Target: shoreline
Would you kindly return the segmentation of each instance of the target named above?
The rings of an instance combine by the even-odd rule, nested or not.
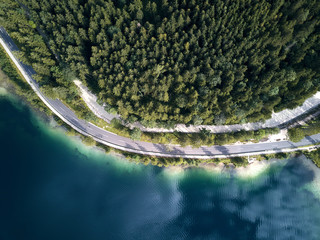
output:
[[[186,170],[191,169],[201,169],[210,173],[220,173],[235,174],[240,177],[248,178],[257,176],[265,171],[274,163],[278,163],[288,161],[288,159],[279,159],[273,158],[269,160],[257,160],[252,163],[245,166],[236,166],[232,163],[225,163],[221,162],[217,163],[213,163],[201,162],[196,165],[189,165],[185,164],[181,165],[160,166],[170,175],[183,174]],[[73,135],[68,134],[69,130],[63,125],[61,125],[55,120],[53,116],[50,116],[38,109],[33,105],[22,95],[21,95],[15,91],[15,86],[9,82],[7,82],[12,80],[0,78],[0,96],[8,97],[10,95],[27,106],[39,120],[43,121],[48,127],[53,129],[57,128],[63,132],[66,136],[73,138],[72,140],[80,141],[84,145],[90,148],[95,151],[99,151],[105,154],[109,154],[115,157],[128,162],[133,163],[144,165],[143,162],[137,162],[127,157],[122,153],[116,152],[112,148],[110,152],[106,152],[106,150],[101,147],[95,145],[91,146],[86,145],[81,138],[81,134]],[[311,159],[309,159],[302,153],[296,157],[302,157],[309,160],[311,164],[315,165],[314,164]],[[156,164],[151,164],[149,161],[148,165],[158,166]]]
[[[130,158],[130,156],[126,156],[126,152],[121,152],[116,149],[111,148],[110,152],[103,148],[99,146],[90,146],[86,144],[80,133],[70,131],[62,122],[62,124],[56,121],[53,115],[49,115],[47,112],[41,111],[41,109],[36,108],[36,105],[32,104],[23,93],[19,93],[18,86],[16,86],[14,81],[8,78],[1,70],[2,76],[0,80],[0,90],[3,94],[1,95],[6,95],[10,94],[20,101],[27,105],[33,112],[33,113],[48,125],[48,127],[54,128],[58,128],[63,131],[65,135],[69,136],[73,136],[75,139],[80,140],[83,144],[96,150],[102,151],[106,154],[110,153],[110,155],[120,158],[129,162],[133,162],[147,165],[142,161],[138,161],[133,158]],[[265,168],[265,165],[271,165],[269,164],[275,160],[262,160],[246,165],[246,167],[240,166],[236,166],[232,163],[225,163],[221,162],[217,163],[209,163],[201,160],[195,164],[191,163],[192,164],[185,163],[178,165],[176,165],[173,163],[166,166],[160,162],[155,162],[149,161],[148,164],[161,166],[166,168],[170,172],[181,172],[188,168],[192,167],[201,168],[211,172],[224,172],[241,171],[248,168],[253,169]],[[148,158],[152,159],[152,156],[145,156]]]
[[[34,116],[38,118],[42,121],[49,127],[53,129],[58,129],[64,133],[66,137],[70,137],[74,140],[79,141],[84,145],[93,149],[99,151],[103,152],[104,154],[108,154],[104,148],[95,145],[93,146],[86,145],[81,138],[82,134],[75,132],[75,135],[69,134],[70,132],[68,128],[62,124],[61,124],[54,119],[54,116],[48,114],[36,108],[36,106],[31,103],[23,94],[19,94],[17,88],[12,80],[7,77],[0,68],[0,95],[9,99],[10,95],[16,100],[22,103],[26,106],[33,112]],[[115,151],[111,147],[110,155],[120,158],[129,162],[132,162],[121,153]],[[1,73],[3,73],[5,77],[1,77]]]
[[[169,175],[180,175],[185,173],[189,169],[199,169],[204,171],[210,174],[224,174],[241,178],[248,179],[257,177],[262,174],[266,171],[274,164],[284,164],[288,162],[292,158],[283,159],[279,159],[273,158],[269,160],[264,160],[256,161],[246,166],[237,167],[233,164],[217,163],[202,163],[197,166],[171,166],[165,167],[165,172]],[[303,154],[296,156],[291,157],[294,158],[304,158],[311,162],[308,164],[313,164],[312,160],[309,159]]]
[[[3,96],[8,97],[9,95],[21,103],[22,103],[27,106],[30,110],[34,112],[36,117],[41,117],[41,119],[47,123],[50,123],[51,119],[53,119],[52,115],[49,115],[49,112],[46,112],[42,110],[41,106],[40,105],[38,109],[36,103],[32,103],[31,100],[28,100],[24,93],[20,93],[18,89],[18,85],[17,87],[16,84],[13,80],[11,80],[2,70],[0,66],[0,96]]]

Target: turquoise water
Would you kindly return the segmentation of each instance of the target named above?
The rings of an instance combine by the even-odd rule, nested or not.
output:
[[[319,171],[308,160],[294,159],[284,162],[275,163],[257,176],[243,178],[232,172],[214,173],[198,169],[190,169],[178,174],[172,173],[166,169],[150,166],[137,165],[111,155],[106,155],[100,151],[83,146],[78,140],[66,136],[61,130],[51,127],[40,119],[19,101],[2,92],[0,102],[0,240],[21,240],[82,239],[86,240],[105,239],[219,239],[223,240],[232,239],[320,239],[320,203],[317,191]]]

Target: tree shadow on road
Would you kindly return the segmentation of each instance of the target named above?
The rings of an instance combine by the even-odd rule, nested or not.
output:
[[[306,136],[305,139],[309,142],[313,144],[317,143],[312,137],[308,136]]]
[[[230,153],[228,149],[229,148],[224,147],[226,146],[222,146],[218,145],[220,146],[215,146],[215,149],[219,151],[221,154],[225,155],[229,155]]]

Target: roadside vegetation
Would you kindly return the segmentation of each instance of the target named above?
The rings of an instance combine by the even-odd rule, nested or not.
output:
[[[113,152],[125,157],[128,160],[135,163],[140,164],[148,165],[149,164],[161,167],[178,166],[186,167],[195,166],[199,166],[200,164],[204,164],[215,163],[213,164],[223,163],[227,167],[232,165],[236,167],[247,166],[248,164],[248,157],[219,158],[205,159],[199,159],[176,157],[178,158],[170,157],[159,157],[132,153],[112,148],[100,143],[95,141],[93,138],[81,135],[68,125],[63,122],[62,120],[55,116],[54,115],[54,119],[67,131],[67,135],[72,136],[79,136],[85,145],[90,146],[95,146],[101,149],[107,153]],[[264,160],[268,160],[274,158],[281,159],[285,159],[293,155],[293,153],[275,153],[277,154],[260,155],[252,156],[258,161]]]
[[[316,165],[316,166],[320,168],[320,148],[317,149],[317,150],[309,152],[305,152],[304,154],[313,161]]]
[[[5,85],[6,88],[11,92],[20,96],[24,99],[39,111],[44,112],[48,115],[51,115],[52,113],[41,100],[34,92],[32,88],[29,85],[19,73],[14,64],[6,53],[0,45],[0,62],[1,80]]]
[[[288,129],[288,135],[290,140],[294,142],[298,142],[307,136],[309,136],[320,133],[320,115],[319,115],[314,119],[309,121],[305,124],[304,125],[291,128]]]
[[[198,133],[181,133],[177,132],[171,133],[143,133],[143,139],[159,143],[179,144],[182,146],[187,146],[189,145],[195,147],[199,147],[204,145],[208,146],[213,145],[219,145],[232,144],[238,142],[243,142],[241,143],[250,142],[257,142],[263,139],[263,138],[267,138],[270,134],[274,134],[279,132],[279,129],[275,128],[268,129],[262,129],[255,131],[240,131],[236,132],[224,133],[215,134],[203,129]]]
[[[193,133],[171,132],[167,133],[155,132],[143,132],[136,128],[132,130],[127,127],[123,126],[118,118],[111,121],[111,128],[106,128],[106,130],[109,130],[123,136],[130,137],[134,140],[149,141],[149,142],[165,144],[177,144],[183,146],[189,146],[198,147],[203,146],[232,144],[238,142],[257,142],[263,139],[269,138],[267,137],[272,134],[277,134],[280,130],[277,128],[270,128],[262,129],[255,131],[246,131],[242,130],[237,132],[221,133],[216,134],[204,129],[203,129],[198,133]]]
[[[244,167],[248,165],[248,157],[241,157],[223,158],[201,159],[183,158],[179,157],[175,158],[165,157],[159,157],[144,155],[142,155],[116,150],[116,152],[124,156],[128,160],[135,163],[140,164],[148,165],[149,164],[161,167],[179,166],[183,167],[198,166],[209,164],[211,163],[216,164],[223,163],[227,167],[232,165],[235,167]],[[292,153],[281,153],[262,155],[250,156],[250,158],[255,158],[255,161],[269,160],[274,159],[287,159],[295,156],[301,154],[300,152],[294,152]],[[96,146],[100,147],[99,145]]]
[[[159,157],[132,153],[116,149],[110,147],[95,141],[92,137],[82,135],[66,124],[62,120],[56,116],[53,116],[56,122],[66,130],[67,135],[72,136],[78,136],[85,145],[92,147],[97,147],[102,150],[106,153],[115,153],[125,157],[128,160],[135,163],[140,164],[148,165],[149,164],[161,167],[179,166],[183,167],[198,166],[204,166],[207,164],[213,163],[216,164],[223,163],[227,168],[231,166],[238,167],[244,167],[248,165],[248,157],[217,158],[207,159],[197,159],[177,157],[178,158],[168,157]],[[286,159],[304,154],[309,158],[320,168],[320,148],[315,151],[310,152],[306,151],[299,151],[287,153],[285,152],[257,155],[250,156],[250,158],[254,158],[256,162],[257,161],[276,159]]]
[[[227,167],[233,166],[236,167],[245,167],[249,165],[248,161],[248,157],[219,158],[205,159],[194,159],[172,158],[161,158],[149,156],[135,154],[124,152],[122,154],[130,161],[147,165],[149,164],[154,165],[161,167],[179,166],[183,167],[196,166],[204,166],[211,163],[217,164],[222,163]],[[320,167],[320,149],[317,154],[315,150],[309,153],[313,156],[318,156],[318,164],[314,161],[314,157],[308,156],[309,152],[303,152],[299,151],[287,153],[284,152],[271,154],[250,156],[250,158],[254,158],[256,162],[257,161],[276,159],[282,160],[290,158],[299,156],[299,155],[303,154],[310,158],[315,162],[318,167]]]

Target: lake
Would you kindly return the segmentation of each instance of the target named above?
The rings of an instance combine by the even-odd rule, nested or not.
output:
[[[278,161],[272,163],[256,172],[249,170],[216,172],[193,168],[176,172],[168,169],[151,166],[138,165],[116,156],[108,155],[97,149],[86,147],[77,138],[67,137],[62,130],[43,120],[18,99],[0,89],[0,228],[0,240],[22,240],[80,239],[86,240],[105,239],[109,240],[118,239],[162,239],[193,240],[212,239],[216,240],[241,239],[301,239],[305,240],[320,239],[320,171],[307,159],[301,158]]]

